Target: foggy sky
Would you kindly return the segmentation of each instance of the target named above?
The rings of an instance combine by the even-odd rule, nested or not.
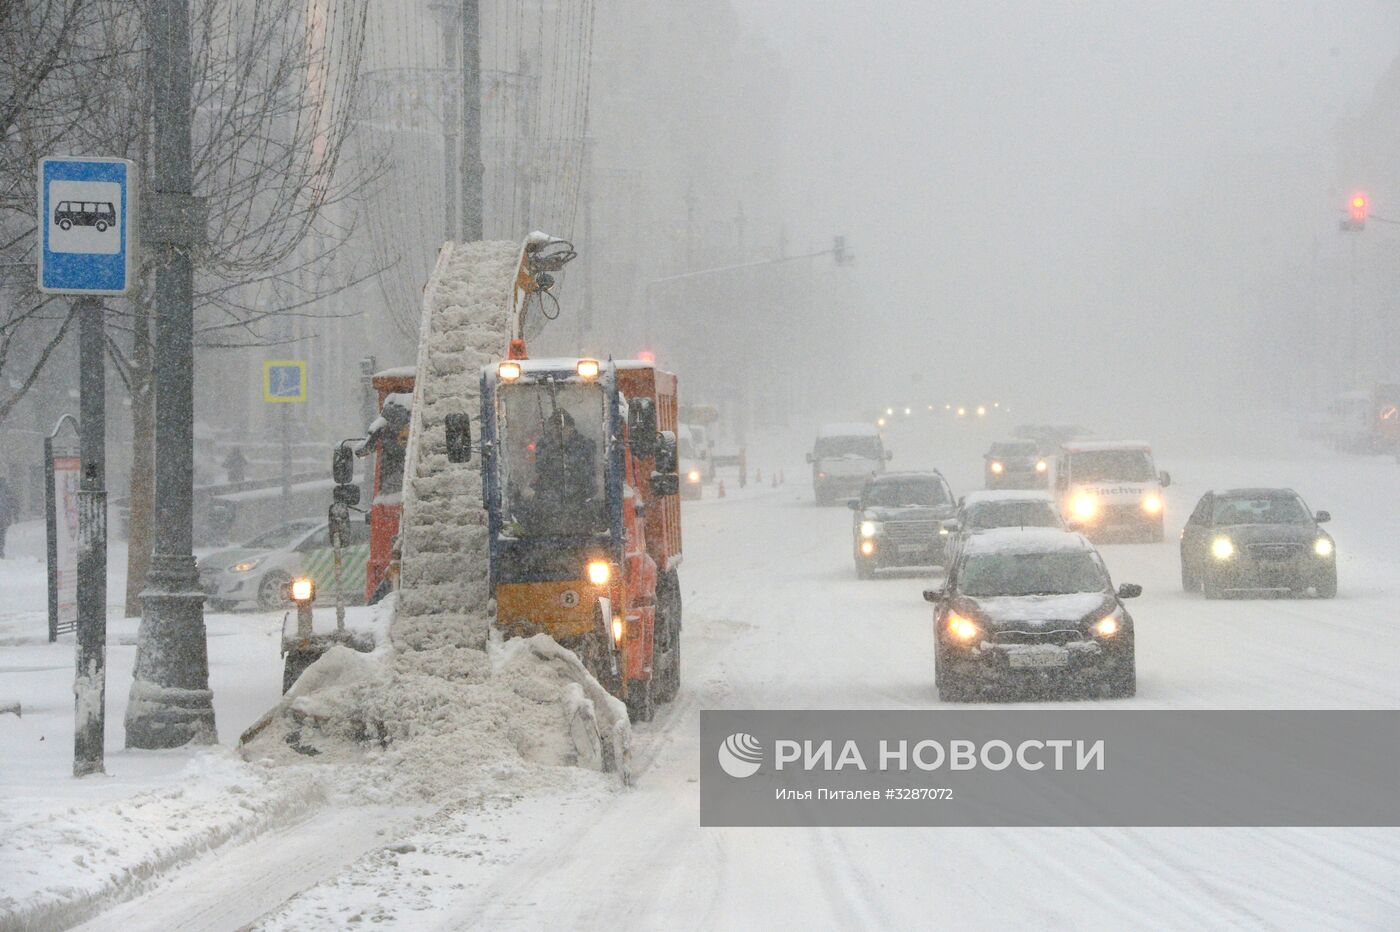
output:
[[[817,238],[844,231],[858,254],[859,315],[884,361],[871,400],[907,394],[1014,397],[1028,413],[1066,420],[1085,410],[1131,422],[1146,414],[1197,410],[1203,401],[1257,403],[1249,375],[1272,361],[1247,347],[1260,313],[1259,290],[1305,259],[1319,231],[1335,236],[1338,197],[1353,181],[1336,177],[1339,126],[1362,108],[1400,47],[1400,9],[1379,2],[1119,2],[1115,3],[913,2],[906,0],[744,0],[740,15],[781,51],[788,73],[786,204],[792,228]]]

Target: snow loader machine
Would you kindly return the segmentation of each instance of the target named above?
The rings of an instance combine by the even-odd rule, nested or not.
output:
[[[496,627],[507,637],[546,633],[575,652],[607,690],[625,701],[632,720],[651,720],[657,703],[670,701],[679,689],[681,597],[677,573],[682,556],[676,438],[677,420],[676,377],[643,360],[601,361],[587,358],[528,359],[518,339],[509,358],[483,368],[480,417],[484,504],[488,519],[491,586],[496,598]],[[453,439],[449,424],[449,449],[464,446]]]

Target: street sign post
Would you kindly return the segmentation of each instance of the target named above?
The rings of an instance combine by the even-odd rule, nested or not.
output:
[[[263,393],[265,402],[275,404],[285,404],[305,403],[307,399],[307,381],[306,362],[302,360],[266,360],[263,365]],[[281,414],[282,480],[282,493],[285,499],[290,495],[291,473],[291,446],[289,409],[284,407]]]
[[[49,157],[40,160],[37,219],[40,239],[38,253],[38,285],[41,292],[93,296],[118,296],[128,294],[137,282],[138,172],[134,163],[126,159]]]

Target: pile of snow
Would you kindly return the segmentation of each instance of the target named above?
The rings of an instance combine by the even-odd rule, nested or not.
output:
[[[447,413],[468,413],[475,425],[480,408],[479,374],[483,365],[502,356],[509,339],[508,311],[520,255],[518,243],[445,244],[425,294],[405,480],[400,593],[380,607],[394,616],[388,634],[369,655],[336,646],[307,669],[273,712],[244,738],[244,756],[251,761],[335,763],[335,788],[352,800],[373,804],[418,800],[445,802],[494,783],[517,790],[558,785],[560,765],[616,773],[628,780],[630,729],[624,704],[606,693],[575,656],[544,635],[502,643],[488,639],[494,607],[490,589],[488,544],[479,463],[448,464],[444,428]]]

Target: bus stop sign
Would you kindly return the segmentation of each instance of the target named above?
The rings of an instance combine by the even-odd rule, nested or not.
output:
[[[134,163],[125,159],[48,157],[40,160],[37,223],[40,240],[38,254],[38,287],[44,293],[104,296],[129,294],[136,282],[137,169]]]

